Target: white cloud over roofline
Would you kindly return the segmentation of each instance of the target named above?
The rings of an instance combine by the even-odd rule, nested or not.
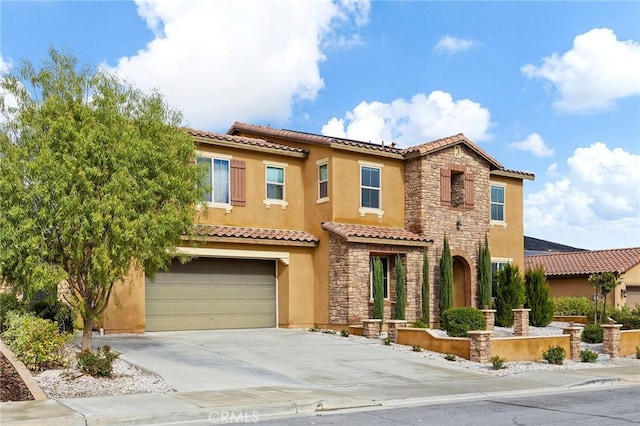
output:
[[[530,133],[524,140],[516,142],[509,144],[509,148],[532,153],[534,155],[537,157],[549,157],[554,155],[554,150],[548,146],[541,136],[537,133]]]
[[[557,97],[553,106],[559,111],[571,113],[589,113],[609,109],[615,105],[616,100],[632,96],[640,95],[640,42],[632,40],[620,41],[612,29],[604,28],[596,28],[575,37],[572,49],[562,54],[555,53],[543,58],[541,65],[526,64],[521,69],[522,74],[531,79],[537,78],[551,82],[557,90]]]
[[[434,48],[437,52],[443,53],[454,54],[479,46],[480,42],[476,40],[470,39],[465,39],[449,36],[448,35],[440,38],[440,39]]]

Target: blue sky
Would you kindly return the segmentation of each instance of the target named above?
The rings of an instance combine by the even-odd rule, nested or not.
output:
[[[640,246],[640,2],[465,2],[345,0],[341,2],[272,0],[200,1],[133,1],[1,1],[0,6],[0,69],[8,70],[25,58],[37,65],[45,57],[48,46],[71,50],[81,62],[105,66],[146,91],[157,89],[184,114],[187,126],[224,133],[235,120],[378,142],[395,140],[403,147],[462,132],[509,168],[534,172],[537,180],[525,183],[525,234],[587,249]]]

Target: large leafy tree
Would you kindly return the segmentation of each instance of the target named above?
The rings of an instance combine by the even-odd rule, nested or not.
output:
[[[0,269],[14,287],[25,294],[65,279],[70,288],[69,301],[83,320],[83,349],[91,347],[91,331],[110,300],[114,284],[126,276],[131,267],[142,267],[149,276],[168,263],[182,234],[190,232],[197,198],[198,169],[193,165],[194,148],[190,138],[179,127],[182,116],[167,105],[159,94],[146,95],[103,70],[79,66],[75,57],[52,49],[39,71],[25,61],[11,74],[1,75],[0,87],[17,100],[17,108],[0,101],[3,117],[0,138]]]

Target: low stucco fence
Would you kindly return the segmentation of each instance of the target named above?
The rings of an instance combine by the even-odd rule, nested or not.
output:
[[[430,351],[448,354],[454,354],[462,358],[470,359],[470,338],[443,337],[437,336],[429,329],[419,328],[398,328],[397,343],[409,346],[417,346]]]
[[[569,356],[570,352],[570,335],[554,335],[552,336],[505,337],[491,338],[490,356],[499,356],[507,361],[537,361],[542,359],[543,352],[548,350],[549,346],[561,346]]]
[[[640,330],[620,330],[620,356],[626,356],[636,354],[636,348],[640,346]]]

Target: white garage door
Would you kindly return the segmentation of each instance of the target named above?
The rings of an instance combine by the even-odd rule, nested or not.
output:
[[[155,281],[146,280],[145,288],[146,331],[209,329],[251,328],[276,327],[276,294],[275,261],[269,260],[226,259],[202,257],[183,265],[175,259],[168,272],[160,272],[156,274]]]

